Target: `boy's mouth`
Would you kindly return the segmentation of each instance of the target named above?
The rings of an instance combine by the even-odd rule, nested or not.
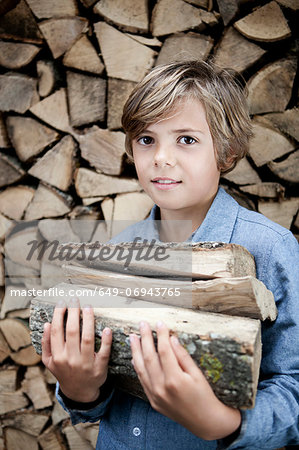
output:
[[[165,185],[178,184],[182,182],[170,178],[162,177],[161,178],[157,177],[151,180],[151,181],[158,184]]]

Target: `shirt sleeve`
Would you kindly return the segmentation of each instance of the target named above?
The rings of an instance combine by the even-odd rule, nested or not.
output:
[[[299,298],[299,275],[298,271],[299,265],[299,247],[297,241],[289,231],[284,234],[280,235],[272,247],[267,266],[261,279],[273,293],[278,310],[278,316],[274,324],[266,321],[262,325],[262,331],[263,353],[260,376],[255,406],[252,410],[242,410],[242,423],[239,435],[232,443],[225,443],[225,439],[220,441],[218,448],[234,450],[238,449],[263,450],[275,449],[287,445],[294,445],[299,444]]]
[[[63,408],[70,416],[72,424],[74,425],[80,422],[97,422],[104,415],[108,408],[114,394],[114,390],[108,380],[102,387],[101,392],[99,397],[96,401],[89,403],[81,403],[73,401],[69,399],[64,395],[60,389],[59,383],[57,381],[56,388],[56,396],[58,401]]]

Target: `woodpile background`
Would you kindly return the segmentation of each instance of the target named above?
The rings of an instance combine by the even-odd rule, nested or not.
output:
[[[0,354],[0,449],[63,449],[95,449],[97,426],[89,424],[72,427],[67,417],[54,398],[55,380],[42,366],[30,343],[28,327],[28,298],[15,298],[9,294],[13,286],[22,286],[20,274],[40,279],[41,271],[33,262],[28,268],[20,250],[20,242],[43,233],[43,222],[52,237],[67,230],[87,240],[97,240],[99,233],[94,235],[93,221],[141,220],[149,213],[152,203],[138,184],[133,166],[129,164],[124,152],[124,137],[120,122],[122,107],[130,91],[152,66],[178,59],[212,59],[222,67],[231,67],[241,72],[248,84],[248,100],[254,126],[254,133],[248,157],[222,179],[222,185],[243,205],[261,212],[299,235],[299,209],[298,92],[296,22],[298,18],[299,0],[256,1],[249,0],[99,0],[0,0],[0,283],[1,289]],[[12,240],[9,257],[4,268],[4,237],[22,219],[29,225]],[[113,227],[109,225],[104,231],[108,239]],[[85,226],[69,225],[72,219],[77,225],[80,219]],[[48,272],[44,271],[44,278],[49,282]],[[5,293],[5,269],[8,279]]]

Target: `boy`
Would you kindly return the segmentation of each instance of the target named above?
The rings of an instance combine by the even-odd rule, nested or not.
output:
[[[126,151],[133,158],[141,186],[155,202],[149,218],[127,229],[115,238],[114,242],[133,241],[136,236],[164,241],[217,241],[237,243],[247,248],[255,257],[258,276],[274,294],[278,309],[278,317],[274,324],[263,323],[263,352],[260,381],[254,410],[239,411],[222,404],[215,396],[202,373],[185,350],[174,337],[170,338],[166,323],[157,323],[158,347],[155,351],[151,330],[145,320],[140,325],[140,341],[134,333],[131,337],[132,362],[150,403],[113,389],[107,379],[107,367],[112,339],[111,330],[105,330],[99,352],[94,355],[93,308],[83,307],[83,324],[81,344],[79,330],[79,306],[75,299],[68,311],[65,339],[63,332],[63,320],[66,309],[65,305],[55,309],[52,325],[46,323],[43,340],[43,362],[57,378],[60,384],[57,388],[58,399],[69,412],[73,422],[101,420],[97,449],[211,449],[222,448],[271,449],[299,443],[299,389],[298,276],[298,244],[290,232],[259,214],[242,208],[218,186],[220,174],[231,169],[247,152],[251,128],[242,90],[229,73],[205,62],[191,61],[156,67],[134,90],[124,107],[123,124],[126,135]],[[177,229],[172,225],[178,220],[192,221],[192,236],[186,235],[183,229]],[[154,219],[161,220],[160,232],[156,229]]]

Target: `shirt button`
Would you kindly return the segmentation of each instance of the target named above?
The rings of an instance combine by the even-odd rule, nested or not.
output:
[[[133,432],[134,436],[138,436],[142,433],[141,432],[140,428],[136,427],[134,427]]]

